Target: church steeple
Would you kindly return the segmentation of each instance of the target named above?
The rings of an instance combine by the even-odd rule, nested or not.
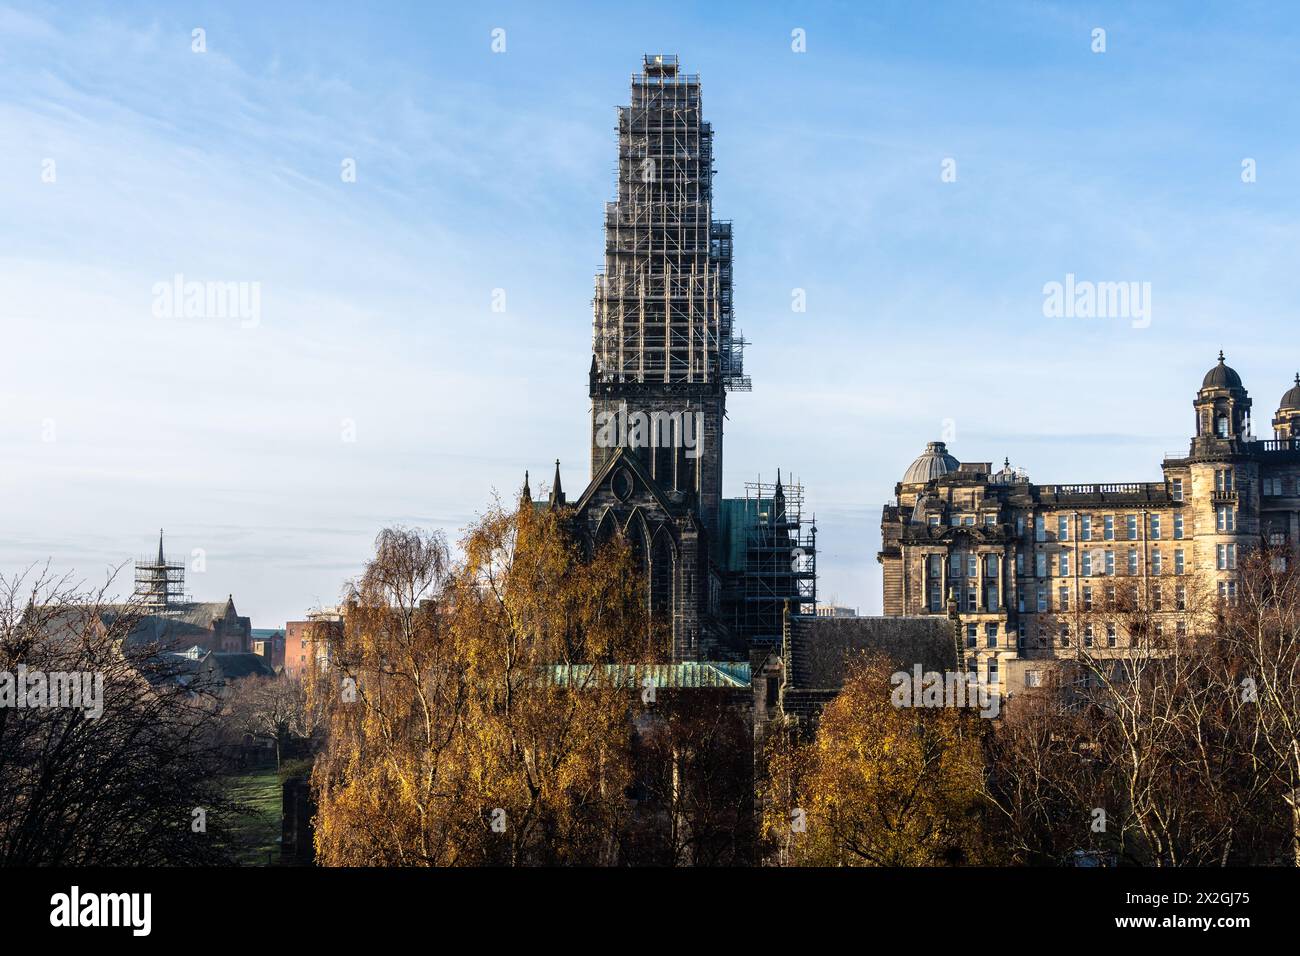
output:
[[[557,457],[555,464],[555,471],[554,478],[549,498],[549,505],[553,509],[566,503],[564,493],[562,488],[560,470],[560,461]]]
[[[529,473],[527,469],[520,495],[520,503],[522,507],[524,504],[531,505],[532,497],[529,481]]]

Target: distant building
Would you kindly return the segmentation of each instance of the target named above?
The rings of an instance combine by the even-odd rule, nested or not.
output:
[[[251,648],[252,652],[264,658],[274,671],[279,672],[284,669],[285,661],[286,634],[284,630],[276,629],[254,629],[251,641]]]
[[[135,564],[135,590],[129,605],[121,610],[140,614],[140,618],[127,640],[135,644],[154,643],[168,649],[185,648],[197,645],[207,650],[223,653],[245,653],[251,651],[252,626],[250,618],[238,614],[231,594],[225,602],[195,602],[185,592],[185,564],[164,554],[161,530],[157,555],[142,557]]]
[[[233,681],[253,676],[268,677],[274,676],[274,671],[263,657],[254,653],[242,652],[225,653],[210,651],[198,645],[194,645],[184,650],[165,652],[163,656],[169,658],[178,666],[167,671],[170,678],[187,684],[198,680],[206,688],[221,688]]]
[[[287,622],[284,641],[284,672],[291,677],[301,678],[310,666],[324,667],[329,661],[329,641],[342,635],[343,615],[341,609],[333,608],[308,613],[306,620]]]
[[[849,618],[855,618],[859,616],[858,609],[830,603],[818,603],[815,607],[815,616],[820,617]]]

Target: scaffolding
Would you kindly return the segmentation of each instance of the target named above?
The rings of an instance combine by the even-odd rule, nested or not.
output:
[[[740,573],[733,602],[732,625],[737,633],[746,638],[751,646],[780,644],[784,611],[788,603],[791,614],[813,614],[816,606],[816,532],[815,519],[805,528],[803,519],[804,491],[799,482],[782,483],[779,475],[776,483],[746,482],[744,499],[731,499],[732,510],[740,512],[732,520],[733,550],[732,565],[739,565]]]
[[[750,391],[751,383],[743,368],[744,339],[734,329],[731,222],[712,219],[712,128],[702,119],[700,76],[681,73],[676,56],[646,55],[641,74],[632,74],[630,105],[619,108],[617,122],[619,150],[616,201],[605,205],[605,265],[595,278],[593,347],[600,380],[610,382],[717,383],[727,391]]]
[[[186,602],[184,579],[185,562],[164,555],[162,534],[160,530],[158,551],[156,556],[145,555],[138,558],[135,563],[133,600],[149,610],[160,610]]]

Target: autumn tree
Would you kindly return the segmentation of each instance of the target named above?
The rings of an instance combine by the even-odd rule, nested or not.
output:
[[[319,861],[327,864],[447,865],[597,863],[613,861],[627,812],[626,790],[631,783],[629,702],[636,691],[618,665],[653,659],[644,579],[629,549],[617,540],[588,557],[569,532],[565,508],[536,513],[527,501],[517,513],[495,507],[467,531],[455,562],[442,535],[393,527],[378,535],[375,556],[347,592],[344,626],[330,648],[330,669],[309,693],[322,697],[329,739],[312,775],[319,805],[316,831]]]
[[[993,849],[983,838],[986,807],[980,795],[982,766],[980,738],[987,728],[974,711],[948,707],[898,707],[891,698],[893,665],[881,654],[864,654],[850,664],[842,691],[824,708],[810,741],[778,734],[771,740],[764,804],[763,830],[783,861],[795,865],[916,866],[992,862]]]

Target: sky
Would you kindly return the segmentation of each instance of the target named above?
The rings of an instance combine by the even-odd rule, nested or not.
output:
[[[381,4],[333,3],[0,3],[0,575],[44,564],[93,586],[124,565],[114,588],[130,591],[130,560],[156,549],[160,526],[196,600],[234,599],[256,627],[275,627],[336,600],[387,524],[442,528],[452,540],[499,495],[512,498],[529,468],[535,493],[549,482],[557,457],[570,495],[587,484],[592,283],[602,258],[602,204],[614,195],[615,112],[644,53],[672,53],[702,78],[705,114],[715,129],[715,217],[734,221],[736,310],[755,390],[729,397],[723,494],[741,495],[744,481],[795,474],[819,526],[819,597],[880,613],[879,510],[926,441],[944,439],[958,459],[1022,466],[1036,483],[1158,480],[1162,456],[1187,448],[1195,390],[1222,347],[1252,394],[1260,437],[1300,364],[1295,308],[1300,294],[1300,36],[1295,13],[1266,4],[934,3]],[[1149,296],[1149,315],[1048,315],[1045,286],[1130,281]],[[246,298],[191,314],[166,291],[183,282],[234,283]]]

